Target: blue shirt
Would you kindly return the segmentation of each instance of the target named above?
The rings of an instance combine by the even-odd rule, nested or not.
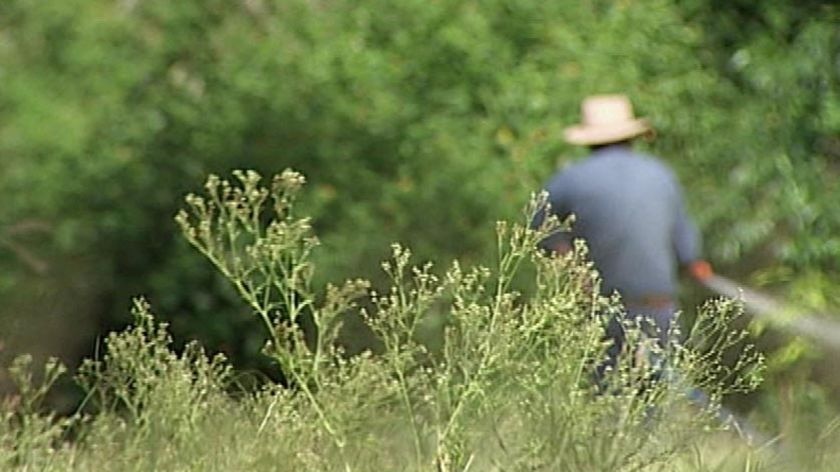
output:
[[[685,211],[681,188],[675,175],[664,163],[653,157],[634,152],[629,146],[615,145],[599,149],[588,158],[566,168],[551,178],[546,187],[552,212],[564,219],[570,214],[576,215],[571,233],[560,233],[543,242],[547,247],[556,247],[557,242],[568,242],[575,238],[584,238],[589,248],[591,257],[603,280],[602,291],[609,294],[616,289],[626,300],[640,299],[646,296],[674,296],[677,283],[677,264],[687,264],[699,257],[700,243],[697,229]],[[538,225],[544,217],[539,213],[533,222]]]

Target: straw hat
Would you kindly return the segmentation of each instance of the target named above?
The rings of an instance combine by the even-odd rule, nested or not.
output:
[[[625,95],[596,95],[585,98],[581,105],[582,123],[565,129],[564,136],[567,142],[577,145],[591,145],[606,144],[625,140],[650,132],[651,128],[647,120],[643,118],[635,118],[630,101]]]

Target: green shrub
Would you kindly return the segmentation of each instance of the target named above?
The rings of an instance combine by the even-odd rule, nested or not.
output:
[[[223,351],[240,368],[259,368],[260,326],[241,306],[221,276],[207,270],[178,236],[170,217],[191,180],[245,166],[270,174],[289,166],[305,170],[314,188],[302,202],[326,249],[316,254],[318,284],[361,275],[381,290],[388,281],[371,261],[387,257],[388,242],[398,239],[412,248],[419,261],[489,263],[493,252],[492,221],[513,219],[523,200],[557,166],[579,153],[560,141],[562,127],[577,120],[580,97],[593,92],[624,91],[631,95],[640,115],[651,117],[660,137],[650,148],[670,161],[687,186],[687,198],[704,231],[707,252],[723,271],[753,283],[786,290],[796,299],[836,292],[839,221],[836,213],[840,85],[836,79],[837,7],[829,2],[736,1],[737,8],[698,0],[547,2],[539,0],[439,1],[332,0],[327,6],[307,0],[62,1],[3,0],[0,9],[0,192],[11,197],[0,210],[0,319],[8,352],[65,350],[65,358],[90,349],[96,336],[129,322],[126,301],[142,292],[163,313],[179,346],[196,337],[211,351]],[[56,320],[69,320],[59,334],[45,332]],[[798,287],[805,272],[824,282]],[[833,375],[819,375],[818,382],[836,382]],[[804,356],[805,369],[818,362]]]
[[[57,441],[66,426],[24,410],[4,409],[4,418],[21,417],[20,422],[5,420],[1,443],[4,466],[48,470],[181,470],[397,470],[634,470],[662,467],[711,430],[725,428],[714,419],[721,398],[726,392],[754,389],[762,358],[746,350],[732,369],[724,366],[721,357],[742,340],[743,333],[730,331],[730,322],[740,311],[729,301],[709,304],[684,343],[671,343],[662,354],[669,359],[666,376],[641,353],[658,351],[655,344],[627,321],[628,347],[604,381],[608,394],[598,393],[591,371],[604,357],[603,329],[606,315],[618,313],[617,300],[598,296],[598,279],[581,245],[564,257],[547,257],[536,250],[536,243],[560,225],[553,219],[536,232],[519,225],[497,225],[498,260],[494,268],[452,266],[438,276],[431,265],[412,266],[410,251],[397,245],[383,267],[392,284],[388,291],[368,293],[368,284],[357,280],[317,293],[312,287],[313,267],[308,258],[317,244],[307,219],[294,216],[294,201],[303,181],[302,175],[286,170],[264,188],[256,172],[237,172],[235,182],[209,177],[205,196],[188,196],[188,208],[177,217],[186,238],[218,268],[264,326],[268,340],[264,352],[280,365],[290,382],[289,388],[272,385],[230,396],[231,371],[222,358],[209,359],[196,344],[175,354],[166,326],[155,321],[146,302],[135,302],[134,327],[107,337],[104,357],[85,363],[79,377],[97,414],[70,420],[79,431],[73,443]],[[339,344],[342,315],[363,301],[362,314],[382,343],[382,352],[347,356]],[[436,350],[418,341],[420,326],[429,316],[445,316],[444,339]],[[527,297],[511,289],[511,280],[529,265],[535,276],[536,293]],[[692,406],[686,397],[689,384],[703,386],[713,400],[707,407]],[[307,312],[316,328],[309,341],[297,320]],[[37,417],[45,426],[27,429],[28,422]]]

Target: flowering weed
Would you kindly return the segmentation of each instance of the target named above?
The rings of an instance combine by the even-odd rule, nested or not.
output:
[[[300,174],[285,170],[265,188],[258,173],[237,171],[233,182],[210,176],[203,196],[188,195],[187,206],[176,218],[186,239],[223,274],[266,328],[265,354],[280,365],[288,385],[268,385],[256,391],[231,395],[231,370],[220,356],[211,359],[194,343],[175,353],[165,326],[156,322],[146,302],[135,303],[135,325],[107,338],[104,358],[86,362],[78,377],[97,413],[69,420],[82,432],[72,445],[57,441],[68,425],[12,406],[4,406],[0,458],[4,465],[47,470],[183,470],[548,470],[665,470],[699,438],[721,428],[715,413],[724,394],[755,388],[762,363],[760,356],[743,346],[743,333],[730,328],[741,310],[729,301],[709,302],[683,341],[657,347],[632,320],[622,322],[628,341],[615,366],[595,383],[594,370],[605,358],[604,324],[622,311],[619,298],[599,295],[599,281],[582,244],[564,256],[550,257],[539,252],[536,243],[563,225],[552,219],[536,230],[501,222],[497,227],[498,258],[495,267],[464,268],[456,261],[440,272],[431,264],[413,265],[410,250],[394,244],[392,259],[381,264],[392,284],[379,292],[360,279],[318,290],[311,285],[314,268],[309,259],[318,244],[308,219],[294,215],[294,199],[305,181]],[[381,342],[381,352],[349,356],[342,350],[339,332],[344,315],[357,310]],[[433,318],[443,321],[443,338],[435,349],[421,341],[421,326]],[[513,279],[532,273],[534,293],[522,294],[512,288]],[[691,386],[703,388],[712,401],[700,408],[688,400]],[[526,221],[543,200],[534,198],[524,215]],[[34,400],[39,394],[23,388],[23,397]],[[723,361],[737,347],[736,363]]]

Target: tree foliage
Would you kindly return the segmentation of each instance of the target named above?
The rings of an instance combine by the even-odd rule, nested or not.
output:
[[[410,245],[421,260],[488,261],[495,243],[486,230],[496,220],[512,218],[555,167],[581,154],[560,140],[563,127],[578,120],[578,101],[588,93],[624,91],[658,130],[658,140],[646,145],[672,163],[686,185],[689,203],[702,226],[708,254],[718,265],[755,283],[781,287],[824,308],[836,306],[837,259],[840,255],[840,217],[833,207],[838,198],[840,103],[838,8],[830,2],[727,2],[695,0],[548,2],[533,0],[440,1],[186,0],[68,0],[60,2],[5,0],[0,9],[0,186],[9,203],[0,208],[0,295],[8,302],[0,318],[7,324],[40,311],[89,316],[106,328],[124,322],[128,297],[144,292],[165,313],[175,313],[172,328],[179,337],[197,337],[237,358],[253,358],[261,343],[258,327],[235,300],[235,295],[177,237],[172,218],[181,196],[204,174],[248,166],[268,174],[292,166],[309,175],[314,192],[302,201],[324,243],[318,261],[324,281],[360,275],[384,284],[372,261],[384,259],[393,240]],[[79,304],[55,302],[69,292]],[[803,288],[799,276],[818,282]]]

